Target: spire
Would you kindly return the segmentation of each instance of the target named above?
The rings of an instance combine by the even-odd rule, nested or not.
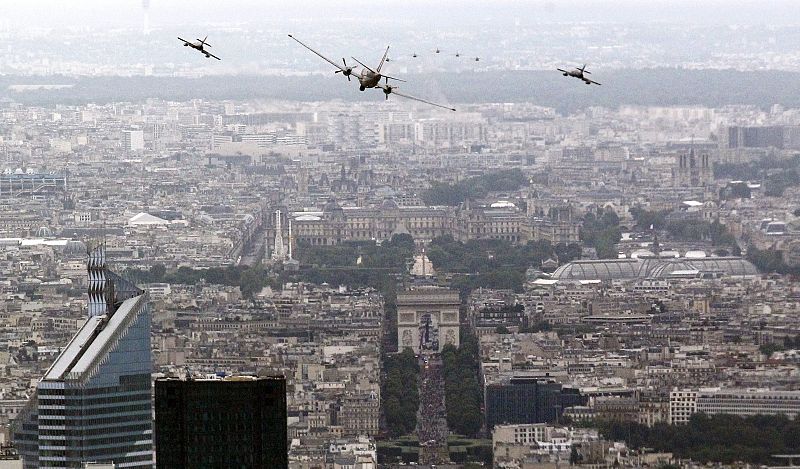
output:
[[[654,229],[654,225],[651,224],[650,228],[653,233],[654,240],[653,245],[653,251],[656,257],[660,257],[660,246],[658,238],[658,232]]]
[[[105,242],[101,242],[87,251],[88,292],[88,313],[89,317],[100,316],[108,313],[108,304],[106,300],[107,277],[106,273]]]
[[[283,242],[281,220],[281,210],[275,210],[275,232],[274,247],[272,257],[273,260],[284,260],[286,256],[285,246]]]
[[[291,260],[293,259],[293,255],[292,246],[293,242],[292,229],[292,220],[290,216],[288,219],[288,259]]]

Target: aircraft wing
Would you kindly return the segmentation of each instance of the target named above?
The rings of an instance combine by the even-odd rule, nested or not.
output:
[[[406,82],[406,80],[405,80],[390,76],[381,74],[382,77],[401,82]]]
[[[570,73],[565,70],[558,68],[556,69],[559,71],[565,73]]]
[[[584,81],[597,85],[601,85],[601,84],[597,82],[590,79],[584,77]]]
[[[451,108],[447,106],[432,102],[396,91],[394,87],[392,87],[389,94],[393,94],[404,98],[409,99],[420,102],[430,105],[453,111],[457,111],[455,108]],[[380,88],[386,91],[386,85],[379,85]]]
[[[301,41],[294,37],[293,35],[289,34],[288,36],[313,53],[324,60],[332,65],[341,71],[346,71],[341,65],[336,63],[330,59],[326,57]]]
[[[360,65],[366,69],[373,73],[377,73],[377,72],[361,62],[357,59],[354,57],[350,57],[354,60]]]
[[[218,60],[222,60],[220,58],[211,53],[207,51],[204,51],[204,53],[211,57],[212,57]]]
[[[181,41],[182,41],[187,44],[192,44],[192,42],[179,37],[176,37]]]

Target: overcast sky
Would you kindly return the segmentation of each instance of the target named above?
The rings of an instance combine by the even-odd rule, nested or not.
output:
[[[402,21],[440,22],[444,26],[453,21],[484,21],[500,18],[519,18],[526,21],[565,22],[601,21],[637,22],[664,21],[709,22],[713,23],[800,24],[797,0],[485,0],[481,1],[471,0],[397,0],[393,1],[371,0],[305,0],[283,1],[257,0],[149,0],[150,23],[155,28],[207,23],[248,23],[254,25],[280,20],[306,19],[319,20],[334,17],[342,17],[367,20],[392,18]],[[142,23],[143,0],[0,0],[0,22],[7,26],[23,28],[34,26],[53,28],[85,25],[102,28],[139,27]]]

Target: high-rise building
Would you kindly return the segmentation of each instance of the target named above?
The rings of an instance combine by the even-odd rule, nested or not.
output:
[[[561,384],[555,382],[534,378],[513,376],[486,385],[485,392],[486,426],[490,429],[499,424],[515,424],[548,423],[554,422],[559,418],[566,407],[585,404],[586,400],[576,389],[562,388]]]
[[[253,377],[233,377],[224,379],[206,379],[192,380],[164,379],[157,380],[155,386],[156,428],[156,452],[157,468],[190,468],[211,467],[264,468],[279,469],[288,467],[286,380],[282,377],[257,378]]]
[[[122,133],[122,137],[123,149],[128,152],[142,151],[144,148],[144,132],[141,130],[124,130]]]
[[[771,147],[783,150],[785,141],[785,128],[782,126],[752,126],[748,127],[732,126],[727,128],[728,132],[727,148],[767,148]]]
[[[152,439],[151,362],[150,328],[151,313],[146,292],[107,269],[105,263],[104,245],[100,245],[89,253],[89,318],[65,347],[37,385],[37,391],[15,422],[13,437],[23,457],[25,468],[53,467],[64,468],[77,468],[88,462],[112,462],[121,467],[153,467]]]

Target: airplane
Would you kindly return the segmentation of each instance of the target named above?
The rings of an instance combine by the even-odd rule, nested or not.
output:
[[[436,48],[435,51],[436,54],[438,54],[442,51],[438,48]]]
[[[460,52],[456,52],[455,55],[455,57],[459,57],[461,56]]]
[[[363,63],[354,57],[350,57],[354,60],[363,68],[357,78],[360,85],[359,90],[363,91],[367,88],[373,88],[380,87],[380,81],[382,78],[394,80],[402,82],[406,82],[404,80],[386,75],[381,73],[381,69],[386,61],[389,49],[388,45],[387,48],[378,66],[374,70]]]
[[[476,62],[480,61],[480,58],[479,57],[475,57],[474,60]]]
[[[344,57],[342,60],[343,66],[336,63],[321,54],[309,46],[297,39],[293,35],[289,34],[288,36],[313,53],[332,65],[338,69],[333,73],[341,73],[351,82],[351,77],[356,67],[348,66]]]
[[[419,98],[415,97],[396,91],[397,87],[389,84],[388,80],[387,78],[384,85],[378,84],[377,88],[381,88],[385,95],[385,99],[388,100],[390,94],[394,94],[398,96],[420,102],[452,111],[456,111],[456,109],[452,108],[436,103]]]
[[[201,40],[202,39],[197,39],[198,42],[196,43],[191,42],[179,37],[177,38],[183,42],[185,47],[188,46],[204,54],[206,58],[212,57],[218,60],[222,60],[216,56],[205,50],[204,46],[211,47],[211,45],[206,42],[207,36]]]
[[[396,59],[392,59],[389,57],[387,57],[385,61],[387,62],[396,61]],[[416,53],[412,53],[410,57],[413,58],[418,58],[418,54]]]
[[[558,68],[556,69],[561,72],[562,72],[563,76],[569,76],[577,78],[583,80],[586,85],[594,84],[601,85],[601,84],[590,79],[584,76],[586,74],[590,74],[592,73],[585,70],[587,64],[584,64],[582,68],[577,68],[572,71],[568,71]]]

